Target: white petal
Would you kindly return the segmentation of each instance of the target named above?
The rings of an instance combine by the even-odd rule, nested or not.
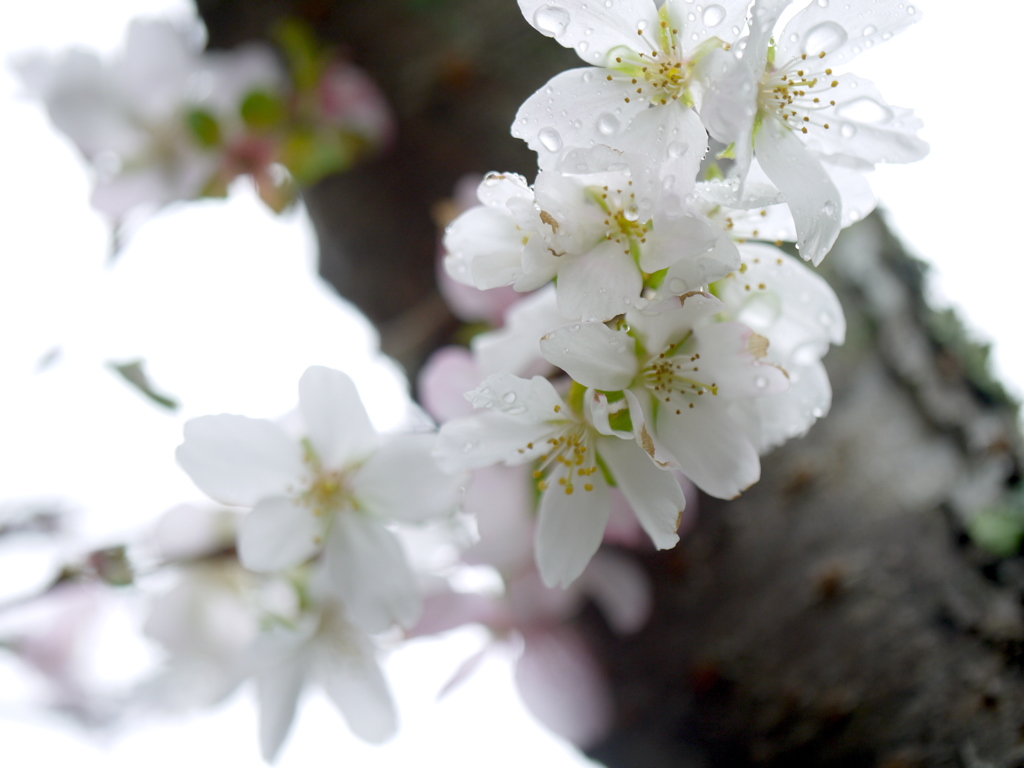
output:
[[[823,365],[817,360],[790,369],[791,385],[786,392],[741,404],[750,437],[759,453],[763,454],[790,439],[804,435],[818,418],[824,417],[830,409],[832,392],[827,373]]]
[[[764,342],[764,338],[754,336],[749,328],[737,322],[721,322],[695,329],[695,344],[686,350],[700,354],[700,372],[717,385],[717,397],[725,399],[757,397],[783,392],[789,387],[786,374],[777,367],[759,362],[760,350],[751,348],[751,343]]]
[[[637,370],[634,340],[624,331],[613,331],[602,323],[577,323],[557,329],[540,339],[540,348],[546,359],[566,372],[576,381],[585,386],[607,391],[615,391],[627,388],[632,382]]]
[[[401,546],[394,535],[377,522],[357,513],[344,513],[336,516],[328,537],[326,555],[329,575],[333,587],[347,608],[353,621],[366,632],[374,633],[382,631],[397,623],[404,627],[411,627],[418,619],[421,609],[421,601],[416,582]]]
[[[650,615],[652,598],[650,581],[646,573],[633,558],[606,547],[598,552],[582,575],[579,583],[581,587],[598,606],[611,627],[620,634],[629,634],[639,631],[646,623]]]
[[[318,366],[310,366],[299,381],[299,406],[307,432],[324,468],[334,470],[362,460],[373,451],[377,444],[377,434],[370,421],[354,383],[344,372]]]
[[[608,487],[599,472],[590,476],[593,491],[585,491],[581,483],[576,484],[572,493],[566,493],[563,487],[554,483],[541,497],[538,525],[535,536],[535,552],[538,569],[545,584],[549,587],[566,587],[580,575],[600,545],[609,514]]]
[[[443,425],[438,436],[436,455],[439,464],[443,470],[453,472],[476,469],[500,463],[515,465],[525,463],[539,457],[544,452],[546,439],[560,430],[560,426],[539,422],[525,421],[495,413],[486,413],[476,416],[453,420]]]
[[[260,501],[240,524],[238,545],[240,561],[244,567],[259,572],[274,572],[303,563],[315,554],[322,547],[325,524],[324,518],[316,515],[309,509],[297,504],[288,497],[269,497]]]
[[[304,470],[300,446],[275,423],[265,420],[224,414],[195,418],[184,425],[185,442],[176,451],[177,461],[201,490],[222,503],[252,507],[262,497],[280,494],[298,481]]]
[[[786,366],[824,356],[829,344],[841,345],[844,341],[846,325],[842,307],[832,288],[821,276],[798,260],[771,246],[749,243],[743,245],[741,252],[748,267],[741,283],[731,279],[722,283],[721,295],[733,317],[771,339],[767,360]],[[774,296],[775,308],[767,312],[765,304],[760,297]],[[766,287],[750,291],[740,290],[747,285]]]
[[[493,209],[481,205],[472,208],[462,214],[451,223],[444,238],[444,246],[447,252],[444,263],[448,275],[457,282],[484,290],[512,284],[522,272],[523,234],[507,210]]]
[[[860,52],[892,37],[920,19],[922,13],[912,4],[881,2],[853,4],[828,4],[812,3],[795,15],[778,38],[779,44],[777,59],[780,63],[805,53],[809,57],[816,57],[824,50],[827,55],[821,60],[823,65],[834,67],[847,62]]]
[[[724,406],[713,401],[695,403],[695,408],[681,408],[681,415],[668,408],[660,409],[656,420],[658,436],[675,458],[684,474],[708,495],[726,499],[734,498],[760,478],[760,465],[758,456],[744,430],[727,411]]]
[[[352,480],[352,489],[361,509],[379,518],[408,522],[418,522],[454,513],[458,501],[460,487],[465,484],[466,478],[460,475],[451,475],[442,471],[433,455],[438,437],[432,433],[418,433],[394,436],[382,445],[378,451],[358,470]]]
[[[552,37],[565,47],[575,49],[582,59],[589,63],[604,64],[607,53],[617,47],[635,47],[639,28],[657,29],[658,21],[657,11],[653,0],[618,0],[609,10],[602,6],[595,9],[588,8],[588,3],[578,0],[519,0],[520,9],[528,22],[544,35]]]
[[[259,730],[261,754],[265,761],[272,762],[275,758],[291,727],[304,680],[305,672],[304,663],[296,653],[293,657],[285,659],[276,664],[269,665],[255,675],[259,705]]]
[[[716,37],[727,43],[732,43],[738,38],[744,29],[750,0],[716,0],[715,4],[707,3],[703,12],[693,13],[693,5],[687,0],[666,0],[664,5],[673,28],[681,30],[679,39],[685,57],[709,38]]]
[[[530,148],[538,153],[538,164],[543,169],[551,169],[564,164],[564,171],[576,172],[571,154],[573,148],[585,148],[608,143],[610,137],[626,127],[635,116],[649,106],[635,98],[625,101],[630,94],[636,95],[630,77],[614,71],[589,67],[565,71],[554,77],[520,106],[511,130],[514,136],[527,142]]]
[[[782,193],[792,213],[796,226],[801,256],[817,265],[833,245],[841,227],[841,199],[838,191],[819,161],[811,154],[791,130],[775,118],[765,119],[755,137],[755,153],[764,171]]]
[[[466,394],[467,399],[477,408],[488,409],[496,413],[501,413],[525,422],[539,423],[548,421],[554,418],[565,418],[567,411],[562,399],[549,381],[540,375],[527,380],[504,372],[490,375],[478,388]]]
[[[341,712],[353,733],[365,741],[376,744],[387,740],[397,732],[397,715],[389,689],[374,655],[374,651],[370,641],[353,627],[336,627],[337,619],[332,619],[319,633],[316,640],[313,673],[322,684],[328,696]]]
[[[830,123],[830,129],[814,128],[804,137],[806,145],[812,150],[827,157],[835,155],[852,157],[871,163],[903,163],[917,161],[927,156],[929,145],[914,134],[924,125],[909,109],[889,106],[871,81],[845,74],[836,77],[837,86],[829,91],[829,96],[836,105],[818,119]]]
[[[677,99],[667,104],[644,110],[637,114],[620,136],[604,141],[623,151],[625,160],[632,170],[634,191],[644,220],[652,213],[653,202],[669,192],[681,200],[692,192],[695,178],[708,147],[708,135],[696,112]]]
[[[625,312],[640,296],[642,280],[639,270],[631,256],[624,252],[623,246],[614,241],[605,241],[585,254],[574,258],[559,270],[557,289],[559,310],[564,316],[575,319],[605,321]]]
[[[618,487],[629,502],[642,526],[658,549],[669,549],[678,543],[677,531],[687,502],[674,473],[659,468],[636,442],[613,439],[602,439],[599,444],[600,455],[605,460]]]

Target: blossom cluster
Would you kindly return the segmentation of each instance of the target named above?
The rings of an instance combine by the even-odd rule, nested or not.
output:
[[[284,27],[280,35],[287,68],[271,47],[253,42],[230,51],[204,52],[202,26],[161,20],[134,20],[121,54],[106,62],[90,51],[73,50],[57,55],[34,53],[14,63],[28,95],[43,102],[54,125],[70,139],[95,171],[92,205],[118,222],[134,210],[159,208],[171,202],[226,194],[228,184],[239,175],[250,175],[262,200],[278,212],[294,201],[296,184],[308,185],[329,174],[347,169],[362,157],[385,147],[393,132],[393,119],[385,100],[367,74],[350,63],[321,55],[308,31],[294,25]]]
[[[574,0],[520,0],[521,10],[535,29],[577,52],[587,66],[560,73],[524,102],[511,131],[536,151],[540,170],[532,185],[515,173],[491,173],[478,186],[479,204],[462,213],[446,229],[444,265],[451,280],[485,290],[508,286],[519,292],[539,291],[510,309],[506,328],[473,341],[487,377],[466,396],[480,411],[442,425],[440,455],[447,468],[475,470],[495,463],[530,466],[539,499],[534,556],[545,584],[567,586],[579,577],[601,543],[609,512],[609,488],[621,491],[656,548],[673,547],[685,503],[675,469],[712,497],[733,498],[760,478],[760,454],[805,431],[830,408],[831,389],[820,358],[846,333],[842,309],[825,281],[778,246],[789,239],[805,260],[819,264],[844,226],[864,216],[875,205],[863,177],[876,163],[917,160],[927,152],[910,111],[886,105],[870,82],[838,72],[848,59],[912,24],[920,14],[900,2],[810,3],[777,29],[790,0],[732,0],[702,6],[690,0],[610,0],[600,5]],[[509,368],[533,356],[550,365],[546,377]]]

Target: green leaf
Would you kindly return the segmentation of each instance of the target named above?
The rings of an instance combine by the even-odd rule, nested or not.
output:
[[[258,90],[247,94],[240,107],[240,114],[247,127],[254,130],[268,130],[281,124],[286,116],[285,106],[281,99],[267,92]]]
[[[221,143],[221,133],[219,124],[216,119],[210,112],[200,109],[194,109],[186,114],[186,122],[195,140],[204,148],[212,148]]]
[[[130,384],[151,400],[163,407],[173,410],[178,408],[178,402],[172,398],[154,390],[143,368],[144,364],[143,360],[136,360],[123,363],[107,362],[108,366]]]

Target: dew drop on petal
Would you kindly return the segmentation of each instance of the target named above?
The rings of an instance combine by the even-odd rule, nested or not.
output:
[[[647,28],[648,24],[646,20],[640,20],[637,24],[638,31],[642,32]]]
[[[857,131],[856,126],[849,123],[845,123],[841,125],[840,130],[842,137],[848,139],[852,138],[856,135]]]
[[[877,28],[873,25],[867,25],[863,30],[862,34],[866,37],[873,35],[877,32]]]
[[[907,11],[908,15],[914,15],[916,12],[916,8],[912,5],[907,7]]]
[[[602,113],[597,120],[597,125],[598,131],[604,135],[609,136],[614,134],[619,131],[620,125],[619,120],[613,115],[609,113]]]
[[[589,70],[583,73],[582,78],[583,82],[587,83],[591,82],[593,77],[593,73]]]
[[[704,8],[702,19],[705,25],[709,27],[714,27],[719,25],[724,19],[726,15],[726,11],[722,6],[716,5],[709,5]]]
[[[503,400],[507,403],[513,403],[516,399],[516,394],[513,392],[508,392],[503,395]]]
[[[688,145],[682,142],[670,142],[667,147],[667,153],[670,158],[678,158],[685,154],[688,148]]]
[[[589,47],[589,43],[586,41],[580,41],[577,46],[578,51],[581,53],[585,53]]]
[[[816,418],[821,418],[824,414],[823,408],[816,407],[811,410],[812,415]]]
[[[757,376],[754,381],[755,385],[758,389],[763,389],[767,386],[768,382],[766,378],[762,376]]]
[[[558,132],[552,128],[548,127],[541,130],[538,134],[539,141],[545,149],[552,152],[556,152],[560,150],[562,146],[562,139]]]
[[[555,37],[562,35],[565,31],[570,21],[570,17],[567,11],[561,8],[548,5],[550,6],[543,6],[536,11],[533,18],[534,26],[541,32],[550,36]]]
[[[827,200],[822,207],[823,213],[828,216],[833,216],[837,212],[838,208],[837,204],[831,200]]]
[[[826,21],[815,26],[806,34],[803,44],[803,52],[810,56],[816,56],[823,51],[827,52],[837,49],[847,41],[848,37],[844,28],[834,21]]]
[[[818,319],[819,323],[824,327],[828,327],[832,325],[832,317],[826,312],[823,311],[819,314]]]
[[[604,4],[606,8],[611,8],[613,4],[613,0],[605,0]]]
[[[681,294],[687,289],[687,285],[685,281],[679,278],[673,278],[669,281],[668,288],[674,294]]]
[[[469,453],[477,447],[478,443],[475,441],[468,441],[461,446],[461,451],[464,453]]]
[[[817,0],[817,4],[821,7],[826,8],[829,4],[829,0]]]
[[[629,206],[624,210],[623,214],[624,218],[628,221],[634,222],[639,219],[639,211],[636,206]]]

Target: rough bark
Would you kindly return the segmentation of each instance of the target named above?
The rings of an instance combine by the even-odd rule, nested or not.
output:
[[[1024,762],[1024,622],[1021,610],[1024,567],[1019,557],[997,560],[976,549],[963,533],[966,520],[1018,482],[1021,456],[1015,410],[975,366],[972,350],[945,334],[922,299],[922,271],[874,217],[845,233],[823,268],[848,312],[849,341],[827,359],[835,391],[833,411],[806,436],[765,458],[761,482],[732,503],[702,498],[698,524],[676,550],[646,557],[656,590],[655,619],[639,636],[618,639],[590,612],[582,623],[608,669],[620,707],[617,729],[592,754],[614,768],[709,766],[1012,766]],[[332,4],[315,0],[198,0],[214,46],[225,47],[265,34],[284,12],[308,19],[330,44],[340,45],[379,80],[399,113],[401,141],[390,155],[307,191],[305,196],[321,242],[321,274],[382,328],[384,346],[414,370],[422,356],[451,332],[452,322],[432,287],[437,232],[430,213],[462,174],[497,169],[533,173],[533,158],[507,131],[518,103],[553,74],[577,63],[574,57],[527,27],[513,0],[349,0]]]

